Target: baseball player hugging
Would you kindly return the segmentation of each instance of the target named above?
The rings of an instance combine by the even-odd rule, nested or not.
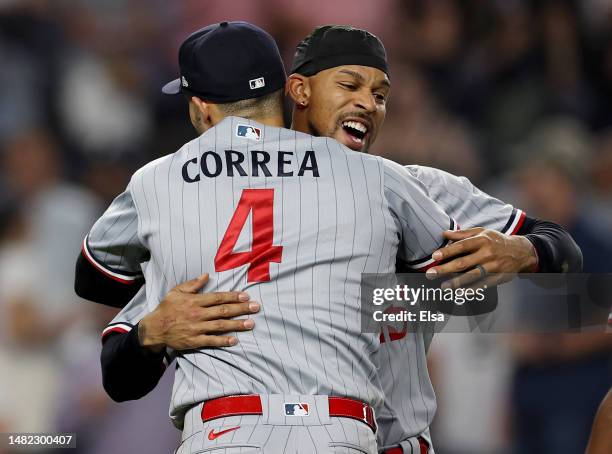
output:
[[[434,453],[428,429],[437,408],[425,361],[431,334],[383,329],[380,337],[361,333],[359,305],[361,273],[393,273],[396,269],[437,273],[477,273],[558,272],[581,269],[581,253],[571,238],[559,225],[533,218],[475,188],[467,179],[428,167],[399,165],[367,153],[384,121],[390,84],[385,50],[380,40],[366,31],[346,26],[319,26],[298,45],[288,80],[275,43],[265,31],[245,22],[225,22],[200,29],[185,40],[179,51],[180,77],[163,87],[166,94],[182,94],[188,99],[190,120],[199,135],[176,152],[143,166],[87,235],[77,265],[75,288],[83,298],[124,308],[103,332],[102,364],[106,390],[117,400],[140,398],[159,381],[162,358],[169,348],[177,363],[169,416],[183,432],[178,453],[204,452],[321,453]],[[294,104],[292,131],[283,127],[283,85]],[[172,318],[179,340],[153,324]],[[460,221],[465,230],[459,232],[448,215]],[[253,318],[245,321],[234,317],[247,314]]]
[[[285,72],[274,40],[263,30],[243,22],[226,22],[202,28],[185,40],[178,54],[182,77],[164,86],[165,93],[183,93],[189,97],[191,122],[200,135],[174,153],[147,164],[134,174],[129,184],[92,228],[84,242],[83,255],[97,270],[124,281],[145,280],[148,312],[176,285],[213,269],[206,291],[245,291],[263,308],[255,317],[257,330],[237,333],[239,342],[232,348],[204,348],[178,351],[170,418],[184,431],[178,452],[223,452],[230,447],[242,452],[280,453],[285,452],[377,452],[374,407],[380,406],[383,396],[374,355],[380,343],[377,336],[361,333],[359,310],[361,273],[394,273],[397,256],[417,269],[424,268],[432,253],[444,244],[442,232],[453,228],[453,221],[425,194],[418,182],[406,169],[388,160],[351,150],[334,140],[282,128],[282,101]],[[374,52],[366,58],[382,69],[369,68],[388,87],[385,58]],[[353,145],[363,146],[365,133]]]

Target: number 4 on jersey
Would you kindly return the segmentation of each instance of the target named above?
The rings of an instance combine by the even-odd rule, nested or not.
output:
[[[246,189],[242,192],[240,200],[223,238],[215,257],[215,268],[217,272],[230,270],[248,264],[247,282],[262,282],[270,280],[270,262],[281,263],[283,246],[273,246],[274,227],[273,218],[274,189]],[[250,251],[242,252],[233,252],[241,232],[252,210],[252,243]]]

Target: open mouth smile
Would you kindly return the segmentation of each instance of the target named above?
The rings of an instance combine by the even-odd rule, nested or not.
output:
[[[343,130],[349,138],[349,143],[346,145],[355,150],[362,150],[366,138],[370,129],[368,125],[365,121],[358,119],[348,119],[343,121],[342,121],[341,125]]]

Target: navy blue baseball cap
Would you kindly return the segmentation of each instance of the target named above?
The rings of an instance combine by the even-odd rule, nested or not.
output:
[[[267,32],[252,24],[240,21],[212,24],[193,33],[182,43],[179,52],[180,77],[168,83],[161,89],[164,94],[189,93],[211,102],[224,103],[259,97],[271,93],[284,87],[286,75],[282,59],[275,41]]]

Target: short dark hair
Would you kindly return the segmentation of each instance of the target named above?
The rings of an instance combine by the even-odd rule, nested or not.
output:
[[[283,103],[284,101],[283,89],[279,89],[269,94],[255,98],[246,99],[227,103],[215,103],[225,115],[239,116],[245,118],[258,117],[278,114],[282,114]]]

